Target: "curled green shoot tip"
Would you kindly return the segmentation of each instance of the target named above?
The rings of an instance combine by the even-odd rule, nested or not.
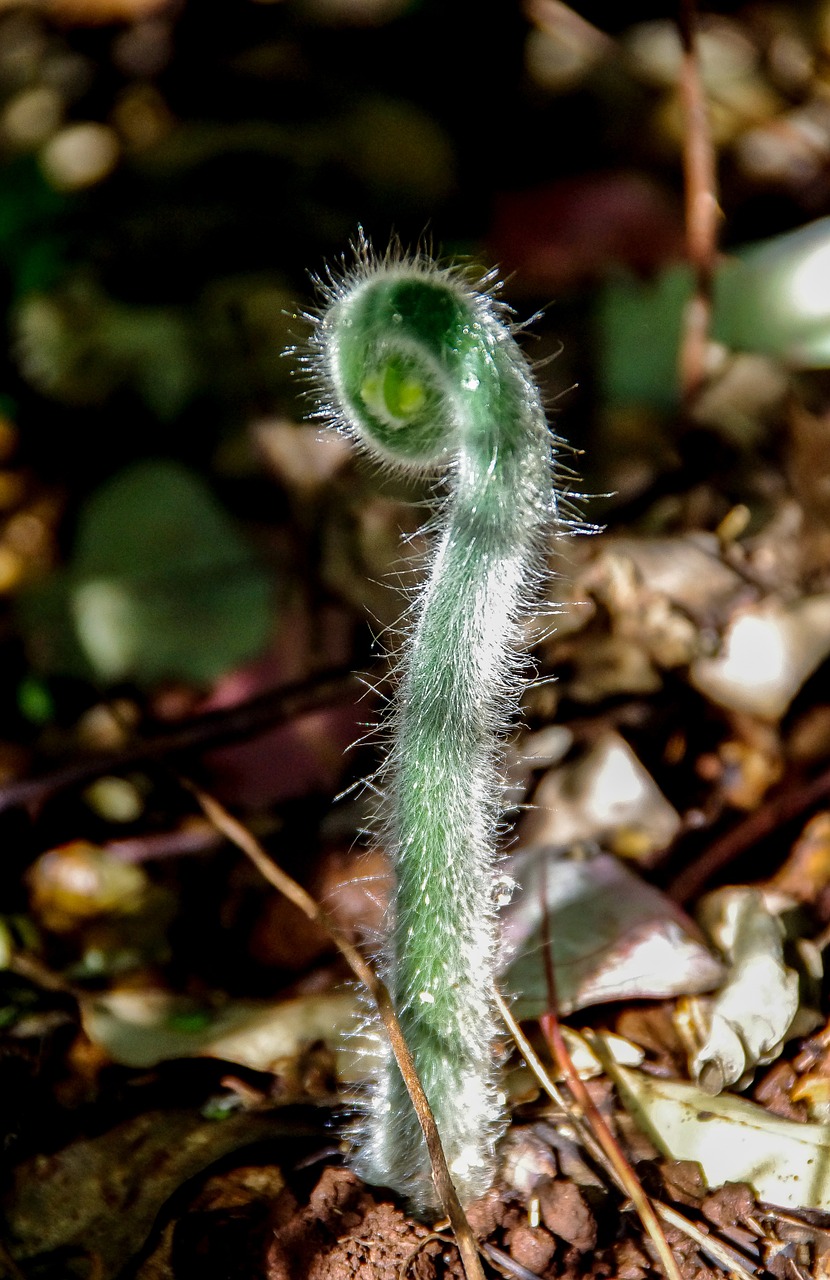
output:
[[[494,971],[498,945],[496,903],[497,836],[501,814],[500,743],[522,690],[521,622],[539,602],[548,534],[563,522],[554,476],[552,436],[530,366],[516,343],[506,310],[494,298],[487,279],[474,286],[462,270],[440,267],[424,255],[389,254],[377,260],[361,238],[353,267],[323,284],[324,304],[316,320],[309,363],[317,385],[319,414],[356,439],[364,450],[389,467],[446,477],[428,574],[417,594],[403,650],[397,703],[391,717],[382,819],[395,879],[381,969],[434,1114],[454,1182],[466,1203],[488,1189],[494,1175],[495,1145],[507,1120],[495,1062]],[[421,1211],[437,1208],[425,1144],[398,1067],[388,1054],[373,1095],[354,1163],[366,1180],[393,1187]]]

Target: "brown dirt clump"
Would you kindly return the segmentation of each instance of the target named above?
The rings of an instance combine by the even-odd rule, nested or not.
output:
[[[413,1280],[463,1280],[463,1271],[455,1250],[430,1233],[429,1228],[409,1218],[391,1203],[378,1203],[369,1189],[350,1171],[336,1168],[325,1169],[306,1206],[299,1208],[290,1191],[283,1192],[274,1206],[274,1233],[266,1255],[266,1280],[400,1280],[402,1274]]]
[[[559,1180],[548,1182],[540,1188],[539,1197],[542,1221],[553,1234],[571,1245],[580,1253],[592,1251],[597,1244],[597,1225],[596,1220],[577,1186],[573,1182]]]

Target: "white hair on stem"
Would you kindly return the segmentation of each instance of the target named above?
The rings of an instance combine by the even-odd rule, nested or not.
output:
[[[452,1176],[463,1202],[483,1193],[493,1180],[495,1144],[507,1120],[498,1090],[493,982],[498,943],[495,887],[501,813],[500,746],[524,686],[521,626],[541,600],[549,535],[579,524],[565,491],[568,473],[553,460],[556,445],[530,365],[516,344],[510,312],[495,296],[498,286],[494,271],[473,282],[465,269],[441,266],[423,253],[406,254],[396,245],[378,258],[362,233],[354,247],[354,262],[316,282],[324,297],[302,360],[313,380],[317,416],[351,437],[386,469],[447,477],[435,517],[428,525],[432,551],[425,579],[413,596],[399,663],[397,696],[387,718],[389,749],[382,771],[381,835],[392,860],[394,883],[379,964],[435,1118]],[[353,1164],[367,1180],[394,1188],[421,1212],[438,1209],[425,1144],[398,1067],[387,1050],[361,1130]]]

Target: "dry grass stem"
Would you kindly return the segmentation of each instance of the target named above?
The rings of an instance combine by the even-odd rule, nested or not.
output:
[[[575,1115],[521,1030],[501,995],[497,993],[497,1007],[526,1062],[553,1101],[571,1115],[584,1140],[587,1126],[603,1154],[602,1163],[620,1190],[630,1198],[659,1256],[668,1280],[681,1280],[680,1272],[653,1207],[635,1174],[575,1070],[557,1025],[557,1034],[550,1035],[550,1028],[544,1028],[544,1021],[553,1021],[549,1017],[543,1020],[543,1029],[551,1042],[554,1055],[579,1110]],[[564,1059],[557,1049],[557,1041],[560,1050],[564,1050]]]
[[[622,1187],[630,1198],[657,1253],[668,1280],[682,1280],[678,1266],[651,1202],[644,1190],[641,1183],[604,1118],[599,1111],[574,1066],[557,1018],[551,1013],[540,1018],[540,1025],[572,1095],[582,1110],[595,1138],[602,1148]]]
[[[687,255],[694,272],[694,292],[685,313],[680,349],[680,374],[682,394],[686,403],[695,396],[705,380],[710,326],[719,211],[717,195],[716,160],[701,73],[696,40],[697,18],[695,0],[680,0],[678,26],[682,47],[682,58],[679,88],[684,125],[683,158]]]
[[[366,988],[375,1002],[423,1132],[432,1168],[436,1190],[455,1236],[467,1280],[485,1280],[476,1242],[452,1182],[433,1116],[394,1011],[389,993],[359,950],[342,932],[307,891],[275,864],[255,837],[212,796],[190,782],[185,782],[207,817],[225,837],[245,854],[269,883],[290,901],[312,922],[327,932],[355,975]]]
[[[747,1260],[742,1258],[734,1248],[727,1245],[714,1235],[691,1222],[671,1206],[652,1199],[652,1204],[657,1215],[669,1226],[677,1228],[690,1238],[703,1250],[713,1257],[728,1275],[739,1280],[757,1280],[757,1274],[754,1268],[746,1265]]]

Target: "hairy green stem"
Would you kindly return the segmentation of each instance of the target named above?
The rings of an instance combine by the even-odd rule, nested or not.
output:
[[[496,1077],[493,978],[497,947],[495,873],[501,790],[498,763],[500,738],[521,692],[520,623],[537,598],[544,536],[557,514],[552,479],[552,439],[536,386],[503,310],[488,292],[471,287],[462,271],[442,269],[426,258],[389,256],[377,263],[361,244],[357,264],[342,280],[333,279],[315,331],[313,364],[326,399],[321,412],[356,437],[373,456],[398,469],[448,473],[448,495],[442,504],[428,578],[414,601],[414,619],[405,646],[386,779],[384,824],[395,875],[387,941],[380,964],[435,1118],[454,1181],[466,1202],[486,1190],[492,1180],[495,1144],[505,1120]],[[376,1090],[355,1164],[369,1180],[392,1186],[422,1210],[436,1207],[424,1142],[398,1068],[390,1056]]]

